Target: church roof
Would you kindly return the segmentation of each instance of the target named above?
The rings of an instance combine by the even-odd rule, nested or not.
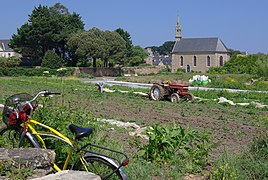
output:
[[[9,47],[8,42],[9,44],[9,40],[0,40],[0,51],[5,52],[13,52],[13,50]]]
[[[215,53],[218,52],[223,53],[227,53],[228,51],[226,47],[222,41],[218,38],[183,38],[179,41],[176,41],[174,46],[173,49],[172,53],[194,53],[194,52],[198,53],[207,52],[211,52]]]

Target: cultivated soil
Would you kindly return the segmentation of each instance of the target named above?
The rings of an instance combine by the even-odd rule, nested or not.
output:
[[[203,131],[207,131],[211,133],[213,142],[219,142],[219,146],[211,152],[211,163],[222,154],[227,151],[232,154],[237,153],[241,153],[254,140],[265,133],[265,129],[259,126],[268,116],[267,110],[238,106],[226,105],[215,103],[207,103],[196,101],[194,103],[182,102],[175,104],[167,100],[165,101],[154,101],[148,98],[135,95],[131,96],[127,94],[123,99],[122,96],[116,96],[116,93],[101,93],[102,98],[101,102],[95,99],[87,99],[84,103],[90,106],[86,107],[93,115],[119,120],[126,122],[134,122],[142,127],[147,127],[156,123],[166,125],[171,125],[175,122],[183,126],[189,126]],[[114,132],[109,134],[109,136],[115,136],[116,139],[120,139],[121,144],[124,140],[126,145],[128,144],[129,135]],[[128,81],[137,82],[148,83],[148,79],[131,79]],[[137,150],[130,145],[126,147],[126,151],[133,152]]]

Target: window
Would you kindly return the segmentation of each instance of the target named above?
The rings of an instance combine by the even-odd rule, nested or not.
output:
[[[211,64],[210,60],[210,56],[207,56],[207,66],[210,66]]]
[[[224,57],[220,56],[219,61],[219,65],[222,66],[223,66],[223,58]]]
[[[183,61],[183,56],[181,56],[180,59],[180,66],[183,66],[184,62]]]
[[[197,59],[195,55],[193,58],[193,66],[197,66]]]

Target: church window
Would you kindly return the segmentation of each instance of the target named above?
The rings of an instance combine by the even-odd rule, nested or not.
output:
[[[184,62],[183,61],[183,56],[181,56],[180,59],[180,66],[183,66]]]
[[[207,56],[207,66],[210,66],[211,65],[210,56]]]
[[[197,57],[195,55],[193,58],[193,66],[197,66]]]
[[[223,56],[220,56],[219,61],[219,65],[222,66],[223,66]]]

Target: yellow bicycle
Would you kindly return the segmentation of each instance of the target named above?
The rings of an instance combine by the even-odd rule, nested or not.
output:
[[[124,180],[128,179],[125,173],[123,172],[122,167],[127,165],[129,161],[127,155],[121,152],[103,147],[98,145],[89,143],[82,146],[80,142],[81,138],[88,137],[93,132],[93,128],[88,128],[77,126],[71,123],[69,126],[70,131],[74,134],[74,138],[70,139],[54,129],[46,125],[35,120],[31,119],[32,114],[37,105],[34,103],[39,96],[47,96],[61,94],[57,92],[51,92],[46,90],[38,92],[34,97],[26,93],[16,94],[6,99],[6,100],[3,112],[3,120],[6,126],[0,130],[0,135],[9,130],[13,130],[19,134],[19,146],[24,148],[24,142],[28,141],[32,147],[39,148],[47,148],[45,141],[42,137],[46,136],[56,138],[64,142],[69,145],[69,150],[65,161],[62,168],[54,163],[53,168],[57,171],[65,170],[68,168],[74,170],[80,170],[94,173],[98,175],[103,179],[120,179]],[[90,147],[94,147],[94,149],[99,149],[103,151],[109,151],[110,153],[122,156],[121,160],[117,158],[93,151]],[[75,163],[69,168],[70,159],[75,153],[77,158]],[[34,127],[40,127],[46,131],[40,132]]]

